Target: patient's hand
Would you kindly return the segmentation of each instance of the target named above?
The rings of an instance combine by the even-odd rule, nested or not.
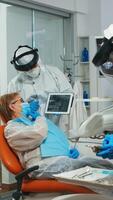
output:
[[[77,149],[75,148],[71,148],[69,151],[69,157],[75,159],[79,156],[79,153]]]

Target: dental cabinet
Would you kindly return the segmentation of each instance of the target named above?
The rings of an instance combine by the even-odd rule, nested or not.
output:
[[[77,68],[77,75],[81,82],[83,87],[83,97],[87,111],[88,115],[90,115],[94,113],[102,110],[106,108],[112,104],[113,102],[113,91],[112,84],[109,83],[105,77],[101,74],[97,68],[93,65],[92,60],[94,56],[97,51],[99,45],[103,38],[102,36],[78,36],[78,50],[79,60]],[[86,49],[86,54],[83,54],[84,49]],[[84,55],[86,56],[84,59]]]
[[[89,51],[89,37],[87,36],[80,36],[82,37],[78,37],[78,53],[79,57],[78,70],[78,75],[80,79],[81,83],[83,87],[83,97],[85,104],[88,114],[89,116],[90,114],[90,100],[89,102],[90,94],[90,73],[89,69],[90,71],[89,65],[90,67],[90,61],[88,60],[90,60],[89,56],[90,58]]]

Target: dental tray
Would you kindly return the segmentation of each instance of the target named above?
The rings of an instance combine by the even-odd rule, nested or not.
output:
[[[84,186],[91,189],[96,192],[101,193],[103,194],[107,192],[108,193],[113,195],[113,170],[102,169],[98,168],[94,168],[88,166],[78,169],[67,172],[64,172],[53,176],[57,179],[57,180],[69,183],[77,184],[83,186]]]

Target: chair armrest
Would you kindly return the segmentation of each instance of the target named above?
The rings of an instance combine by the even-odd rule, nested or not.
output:
[[[21,179],[22,181],[23,179],[23,178],[27,176],[28,178],[28,174],[33,171],[36,170],[40,169],[39,168],[38,164],[37,166],[34,166],[28,169],[24,170],[17,175],[16,174],[15,178],[17,181]]]
[[[15,178],[17,181],[17,189],[12,195],[12,199],[15,200],[20,200],[20,196],[21,198],[23,196],[21,188],[22,186],[22,182],[25,177],[29,178],[28,177],[28,174],[33,171],[39,169],[39,166],[34,166],[28,169],[24,170],[17,175],[16,174]]]

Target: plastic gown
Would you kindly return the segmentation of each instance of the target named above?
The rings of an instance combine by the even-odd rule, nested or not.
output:
[[[8,92],[13,92],[20,91],[21,97],[25,100],[26,100],[31,96],[37,94],[41,105],[46,103],[48,95],[51,92],[72,92],[72,88],[70,84],[67,80],[65,76],[58,68],[51,66],[45,66],[41,65],[40,70],[40,72],[37,77],[33,78],[29,77],[26,73],[27,72],[19,72],[19,74],[10,81],[8,87]],[[43,113],[43,110],[42,111]]]
[[[100,159],[96,159],[88,157],[79,157],[78,159],[74,159],[70,158],[67,156],[56,156],[48,157],[43,159],[41,158],[40,149],[40,144],[46,139],[48,132],[48,128],[45,117],[38,117],[35,122],[32,126],[27,126],[23,123],[15,122],[12,120],[8,122],[6,127],[5,130],[5,136],[10,146],[15,152],[19,158],[20,161],[22,165],[25,169],[35,165],[39,165],[39,170],[32,172],[31,177],[34,178],[52,178],[52,175],[58,173],[72,170],[89,165],[90,166],[95,167],[99,167],[104,168],[113,169],[113,164],[109,161]]]
[[[22,98],[26,101],[29,97],[36,94],[38,97],[40,105],[40,111],[41,115],[44,115],[45,107],[49,93],[54,92],[62,92],[67,93],[65,92],[70,92],[74,93],[74,98],[73,105],[70,116],[64,115],[59,116],[61,117],[54,115],[45,115],[66,132],[70,131],[68,130],[70,129],[74,130],[72,135],[74,135],[77,130],[79,126],[87,117],[86,110],[84,105],[85,104],[80,102],[76,103],[76,99],[82,98],[81,91],[80,93],[78,86],[81,84],[77,84],[77,86],[72,89],[71,85],[70,84],[65,76],[58,68],[51,66],[45,65],[45,66],[41,64],[40,67],[40,72],[38,76],[34,78],[30,78],[25,72],[19,72],[18,75],[13,78],[9,83],[8,88],[8,92],[16,92],[20,91],[20,94]]]

